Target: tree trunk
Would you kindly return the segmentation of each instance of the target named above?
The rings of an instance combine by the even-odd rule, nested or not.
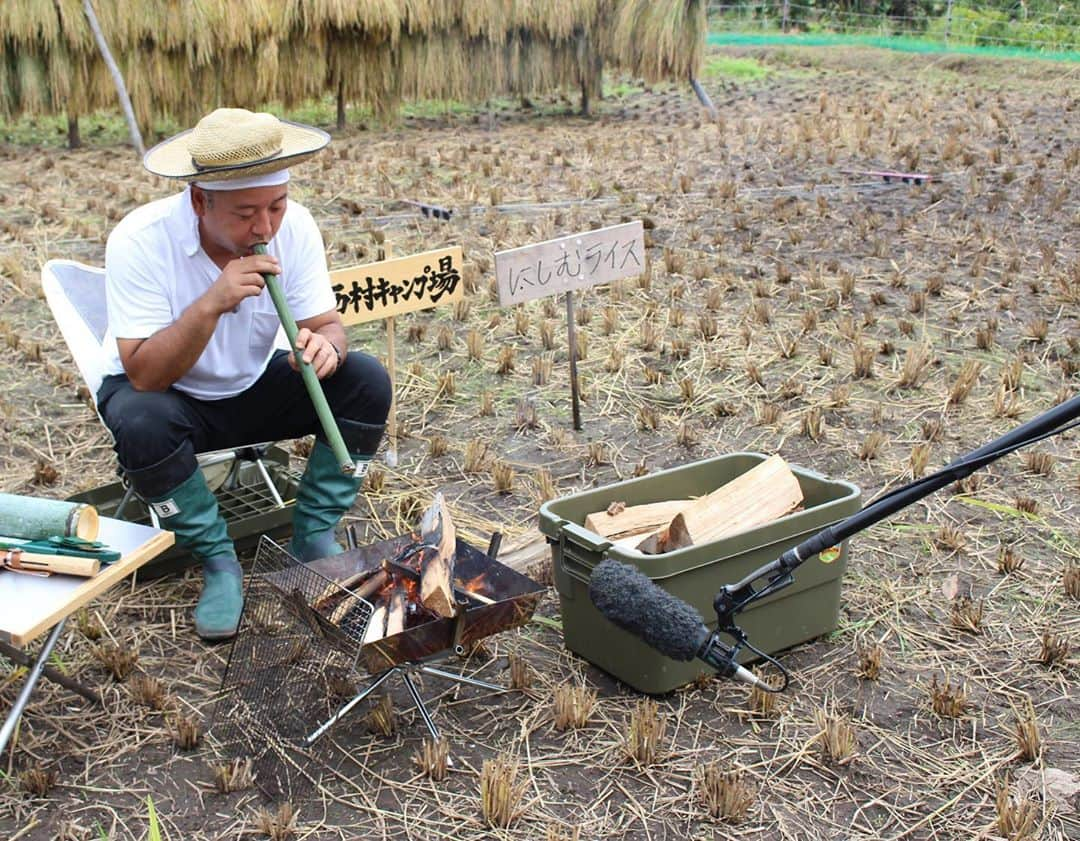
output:
[[[78,115],[69,112],[67,118],[67,149],[80,149],[82,145],[80,132],[79,128]]]
[[[107,44],[90,0],[83,0],[84,11],[103,59],[113,79],[128,126],[132,142],[141,158],[145,153],[145,148],[123,78]]]

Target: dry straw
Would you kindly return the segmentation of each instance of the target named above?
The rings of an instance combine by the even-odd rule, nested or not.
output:
[[[253,772],[253,764],[251,758],[237,758],[230,762],[217,765],[212,768],[215,787],[219,793],[226,794],[251,787],[254,781]]]
[[[1040,808],[1035,802],[1025,798],[1014,797],[1010,792],[1008,776],[998,784],[995,801],[996,811],[996,827],[1000,836],[1011,841],[1021,841],[1037,836],[1037,825]]]
[[[527,93],[561,87],[598,94],[603,64],[646,78],[682,80],[698,72],[705,35],[705,2],[627,0],[509,4],[487,0],[462,3],[428,0],[404,4],[376,0],[297,3],[286,0],[245,0],[187,5],[155,0],[133,4],[112,0],[96,0],[95,7],[103,32],[125,74],[137,118],[145,127],[154,116],[168,115],[181,122],[192,122],[211,101],[250,105],[276,100],[289,107],[330,94],[387,115],[403,98],[480,101],[499,93]],[[82,113],[114,106],[115,92],[78,3],[8,0],[0,6],[0,29],[6,36],[0,48],[0,115]]]
[[[555,730],[562,731],[584,727],[588,722],[596,705],[597,697],[596,691],[579,684],[565,683],[555,687],[552,706]]]
[[[820,731],[819,736],[825,755],[833,761],[839,764],[845,764],[851,761],[857,748],[857,739],[855,729],[847,717],[839,714],[832,707],[828,706],[814,710],[815,722]]]
[[[434,781],[441,781],[447,778],[449,763],[449,742],[445,739],[434,740],[426,739],[422,743],[420,751],[413,755],[413,762],[424,775]]]
[[[730,823],[738,823],[745,819],[755,800],[756,792],[753,786],[746,781],[744,773],[738,770],[727,769],[717,763],[698,766],[697,774],[700,797],[710,817]]]
[[[527,784],[527,780],[518,780],[519,766],[517,759],[506,754],[501,754],[493,759],[485,760],[481,769],[480,782],[481,813],[488,826],[499,828],[508,828],[520,814],[521,803]]]
[[[1034,707],[1030,698],[1026,698],[1022,708],[1015,711],[1016,719],[1014,732],[1017,748],[1017,756],[1020,761],[1031,762],[1038,759],[1042,752],[1042,741]]]
[[[646,698],[639,701],[631,713],[627,722],[625,738],[625,749],[628,756],[640,765],[647,766],[652,764],[659,758],[666,731],[666,719],[659,714],[659,708],[655,701]]]
[[[296,836],[297,831],[298,809],[290,802],[283,802],[273,811],[261,806],[255,814],[255,826],[264,836],[272,841],[288,841]]]

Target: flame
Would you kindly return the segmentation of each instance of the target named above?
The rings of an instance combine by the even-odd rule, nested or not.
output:
[[[462,583],[462,588],[469,592],[485,595],[489,595],[486,577],[486,573],[481,573],[467,581]]]
[[[391,575],[390,581],[377,591],[369,600],[374,604],[379,602],[388,603],[395,589],[403,589],[407,604],[421,604],[420,586],[419,582],[407,575],[395,573]]]

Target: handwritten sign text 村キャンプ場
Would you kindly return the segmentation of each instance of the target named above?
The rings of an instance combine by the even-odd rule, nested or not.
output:
[[[334,271],[331,280],[337,309],[346,325],[364,322],[429,308],[455,301],[465,296],[461,275],[462,254],[460,246]]]

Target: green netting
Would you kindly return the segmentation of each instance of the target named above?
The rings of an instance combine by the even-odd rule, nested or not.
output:
[[[707,44],[719,46],[727,45],[748,46],[781,45],[800,46],[869,46],[906,52],[925,53],[957,53],[999,57],[1007,57],[1075,62],[1080,61],[1080,52],[1035,50],[1012,46],[982,46],[951,43],[947,45],[941,42],[902,36],[881,36],[835,33],[785,34],[780,32],[764,33],[715,32],[708,35]]]

